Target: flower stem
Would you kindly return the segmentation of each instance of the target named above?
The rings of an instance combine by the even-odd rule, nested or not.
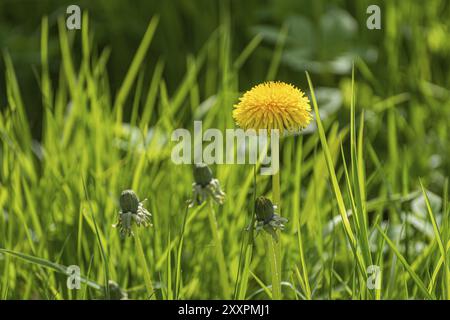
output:
[[[249,274],[253,251],[254,239],[254,230],[256,215],[256,198],[257,190],[256,179],[257,163],[253,167],[253,207],[251,213],[249,229],[245,235],[244,252],[239,259],[244,258],[244,264],[241,270],[241,261],[239,261],[238,273],[236,285],[240,282],[239,287],[237,292],[235,292],[234,299],[241,300],[245,299],[248,283]],[[241,275],[241,278],[238,276]]]
[[[135,243],[135,247],[139,263],[143,269],[144,275],[144,280],[148,296],[151,300],[155,298],[154,294],[154,290],[153,287],[149,270],[146,262],[144,253],[142,245],[140,240],[138,227],[134,224],[132,226],[132,230],[134,235]]]
[[[281,240],[276,241],[272,236],[269,236],[267,242],[268,240],[268,246],[271,263],[272,283],[272,299],[278,300],[282,298],[281,289]],[[275,205],[277,205],[280,216],[281,214],[280,180],[280,171],[272,176],[272,185],[273,201]],[[280,233],[277,229],[275,232]]]
[[[216,216],[214,210],[212,201],[209,199],[208,201],[209,205],[208,216],[213,237],[214,245],[216,249],[216,257],[220,275],[220,282],[223,289],[225,297],[229,297],[230,290],[228,280],[228,274],[222,244],[219,233],[217,221]]]
[[[271,235],[267,233],[265,235],[266,239],[270,265],[271,272],[272,288],[272,299],[275,300],[280,300],[281,298],[281,286],[279,277],[277,260],[276,249],[276,244],[274,239],[272,235]]]

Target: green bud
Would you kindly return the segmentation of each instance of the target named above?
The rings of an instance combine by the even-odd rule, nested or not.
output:
[[[127,295],[126,292],[123,291],[117,283],[111,280],[108,281],[108,282],[110,297],[111,300],[120,300],[127,299]]]
[[[120,200],[120,206],[122,211],[125,212],[129,212],[136,213],[138,209],[139,204],[139,200],[137,196],[133,190],[125,190],[121,193]]]
[[[194,176],[195,183],[200,185],[204,187],[208,185],[211,181],[213,179],[213,175],[211,170],[206,164],[202,163],[198,164],[194,164],[193,174]]]
[[[255,205],[257,220],[267,222],[271,220],[274,214],[274,208],[272,202],[268,198],[261,196],[256,199]]]

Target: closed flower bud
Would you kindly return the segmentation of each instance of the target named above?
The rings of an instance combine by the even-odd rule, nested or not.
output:
[[[195,164],[194,167],[193,172],[195,183],[200,185],[203,187],[207,186],[211,181],[213,178],[213,174],[211,170],[206,164],[202,163],[198,164]]]
[[[112,227],[118,227],[122,236],[129,235],[129,236],[133,235],[132,228],[132,224],[134,223],[138,226],[151,226],[151,220],[150,222],[151,215],[144,206],[143,203],[146,199],[141,202],[136,194],[133,190],[126,190],[121,193],[119,200],[120,205],[119,218],[117,223]]]
[[[272,202],[268,198],[261,196],[256,199],[256,201],[255,206],[257,219],[258,221],[262,221],[266,223],[267,223],[271,220],[274,215],[274,207]]]
[[[195,205],[201,205],[206,199],[211,198],[219,204],[223,204],[225,199],[225,193],[221,189],[220,185],[219,180],[213,177],[212,171],[204,162],[199,164],[194,164],[193,172],[194,180],[195,181],[192,185],[193,199],[191,200],[190,207],[192,207]]]
[[[125,190],[121,193],[120,200],[120,206],[122,211],[125,212],[129,212],[136,213],[138,209],[139,205],[139,200],[137,196],[133,190]]]
[[[115,282],[111,280],[108,281],[108,282],[110,297],[111,300],[127,300],[128,298],[128,296],[126,292],[121,289],[119,285]]]
[[[273,205],[270,199],[261,196],[256,199],[255,205],[256,217],[256,223],[255,228],[258,233],[263,230],[269,233],[273,237],[275,241],[279,241],[278,240],[277,230],[284,230],[284,223],[288,223],[287,219],[280,216],[276,213],[277,206]]]

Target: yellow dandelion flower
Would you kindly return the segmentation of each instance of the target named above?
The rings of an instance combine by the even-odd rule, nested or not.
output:
[[[285,130],[291,132],[301,130],[307,126],[312,119],[310,106],[308,97],[299,89],[292,85],[277,81],[277,82],[270,81],[257,85],[243,95],[240,99],[239,103],[234,106],[233,117],[238,125],[244,129],[268,129],[266,130],[278,129],[282,134]]]

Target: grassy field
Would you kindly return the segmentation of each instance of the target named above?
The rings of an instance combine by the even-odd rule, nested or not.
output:
[[[257,26],[246,46],[234,45],[233,11],[224,5],[219,9],[220,22],[197,52],[185,55],[185,70],[178,75],[178,84],[165,82],[165,69],[172,61],[147,54],[161,26],[161,17],[152,17],[131,60],[121,61],[128,68],[116,88],[111,88],[108,70],[110,51],[98,49],[87,12],[83,15],[81,31],[67,32],[63,15],[55,28],[58,38],[52,38],[47,17],[43,17],[39,34],[41,58],[35,71],[40,98],[25,105],[28,87],[21,87],[21,75],[15,72],[14,55],[3,47],[5,86],[0,93],[6,104],[0,110],[0,298],[5,299],[106,299],[121,296],[113,280],[130,299],[450,299],[450,209],[448,180],[450,169],[450,47],[448,43],[450,8],[446,1],[434,0],[423,4],[417,1],[386,1],[382,6],[383,28],[374,32],[365,28],[365,6],[352,5],[361,14],[353,21],[362,22],[358,48],[345,36],[333,36],[334,25],[322,20],[321,46],[315,48],[309,33],[304,19],[290,20],[278,27]],[[209,201],[189,209],[187,201],[192,198],[192,166],[173,164],[171,134],[177,127],[192,130],[194,120],[203,120],[203,128],[236,128],[231,111],[243,92],[266,80],[288,80],[309,94],[315,120],[300,134],[281,139],[280,214],[289,220],[276,246],[279,251],[279,273],[272,272],[273,255],[265,233],[254,235],[246,229],[252,220],[255,196],[274,197],[271,177],[256,174],[253,165],[220,165],[210,166],[227,196],[223,206]],[[118,218],[120,193],[133,188],[152,215],[152,227],[135,229],[135,236],[122,238],[114,225]],[[59,43],[60,68],[55,80],[49,68],[49,41]],[[67,289],[67,266],[79,265],[83,281],[79,290]],[[41,105],[39,140],[34,135],[28,111]],[[353,29],[342,9],[334,9],[343,28]],[[245,70],[255,56],[268,62]],[[317,16],[326,16],[325,3],[318,0]],[[143,66],[148,59],[154,62],[151,72]],[[374,275],[379,275],[380,287],[373,288]],[[298,53],[307,47],[311,54]]]

